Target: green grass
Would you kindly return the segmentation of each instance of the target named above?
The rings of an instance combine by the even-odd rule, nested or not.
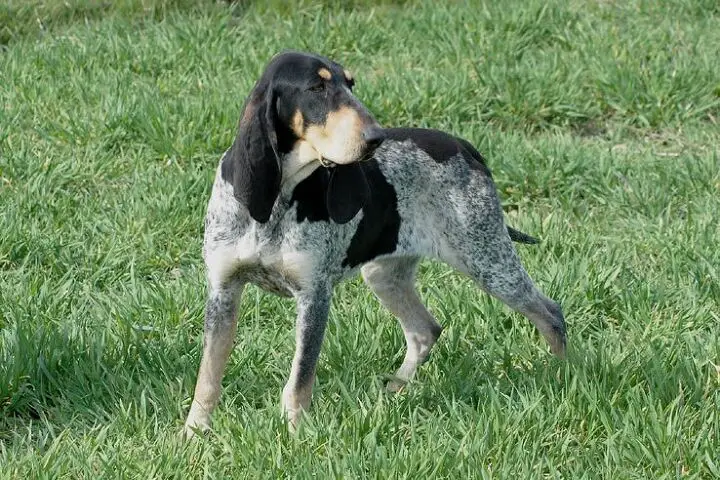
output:
[[[4,1],[0,10],[0,478],[329,478],[720,478],[720,152],[720,5],[714,0],[522,1],[475,3],[404,2],[252,3],[132,1],[110,2]],[[224,379],[226,387],[210,437],[185,445],[176,438],[188,409],[200,356],[205,285],[200,251],[204,210],[218,157],[231,141],[242,101],[270,55],[285,47],[317,51],[341,61],[357,76],[357,93],[385,125],[433,126],[471,139],[488,158],[511,224],[543,239],[541,246],[518,247],[528,270],[543,290],[562,304],[569,324],[570,360],[555,361],[529,323],[477,290],[467,279],[437,263],[423,263],[418,284],[422,296],[447,330],[409,390],[394,397],[383,392],[383,378],[400,365],[404,346],[400,329],[358,279],[337,287],[320,365],[312,418],[295,439],[279,420],[279,396],[293,356],[293,303],[249,287],[243,299],[237,343]]]

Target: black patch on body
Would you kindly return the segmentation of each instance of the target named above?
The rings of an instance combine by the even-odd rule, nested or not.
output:
[[[363,217],[359,224],[348,248],[346,258],[342,261],[342,266],[354,267],[371,260],[380,255],[389,254],[396,251],[401,220],[398,209],[397,196],[394,188],[386,179],[380,170],[377,161],[373,160],[361,163],[371,190],[371,199],[363,208]]]
[[[369,200],[371,196],[370,186],[365,175],[364,170],[361,165],[356,163],[347,165],[339,165],[331,169],[329,184],[327,192],[326,203],[330,217],[334,222],[342,224],[346,223],[353,219],[361,209]]]
[[[328,168],[318,168],[309,176],[298,184],[293,191],[290,201],[290,207],[293,203],[297,203],[297,222],[300,223],[306,220],[311,222],[326,221],[330,219],[328,210],[326,204],[326,193],[329,182],[330,174]]]
[[[352,239],[342,263],[343,267],[355,267],[371,260],[380,255],[393,253],[397,247],[401,219],[397,206],[397,196],[394,189],[379,169],[378,162],[373,159],[356,164],[361,167],[367,181],[371,194],[368,200],[362,207],[363,216]],[[297,221],[331,221],[326,202],[326,196],[330,179],[330,171],[325,168],[319,168],[296,186],[291,196],[290,205],[297,202]]]
[[[419,148],[425,152],[438,163],[443,163],[460,154],[461,154],[472,170],[480,170],[491,178],[491,173],[487,166],[483,157],[471,143],[463,139],[439,130],[419,128],[389,128],[385,129],[386,137],[397,141],[403,141],[410,140]]]

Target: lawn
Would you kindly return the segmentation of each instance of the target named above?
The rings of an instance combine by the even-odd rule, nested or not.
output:
[[[0,478],[608,478],[720,478],[720,4],[715,0],[510,0],[505,2],[359,1],[329,3],[145,1],[3,0],[0,4]],[[296,437],[289,434],[279,417],[280,391],[288,375],[294,346],[294,304],[252,287],[245,290],[236,340],[212,434],[185,444],[177,438],[190,403],[201,350],[205,285],[201,255],[204,212],[219,155],[230,145],[243,100],[268,59],[282,48],[316,51],[342,62],[357,78],[356,92],[383,124],[425,126],[447,130],[470,140],[484,153],[498,185],[509,224],[543,239],[541,245],[517,247],[529,272],[544,291],[562,304],[568,321],[569,354],[566,362],[555,359],[527,321],[478,290],[466,277],[430,260],[422,265],[417,287],[446,331],[411,387],[396,396],[384,392],[383,381],[401,362],[405,344],[398,325],[358,278],[336,287],[310,418]]]

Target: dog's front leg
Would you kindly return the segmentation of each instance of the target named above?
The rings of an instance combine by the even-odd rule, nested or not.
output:
[[[312,389],[315,378],[315,370],[324,336],[328,316],[331,297],[331,286],[324,285],[296,294],[297,308],[296,333],[296,347],[290,376],[283,390],[281,403],[283,414],[288,418],[290,430],[294,430],[297,426],[303,411],[307,410],[311,401]]]
[[[184,433],[187,438],[192,437],[196,429],[204,431],[210,428],[210,416],[218,402],[221,389],[221,383],[225,367],[233,346],[237,325],[237,305],[243,286],[240,282],[231,282],[227,285],[217,286],[211,286],[205,312],[204,345],[193,401],[185,425]]]

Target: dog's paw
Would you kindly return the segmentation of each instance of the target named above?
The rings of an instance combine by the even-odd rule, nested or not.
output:
[[[179,435],[180,439],[186,441],[190,440],[197,435],[206,436],[210,431],[210,426],[209,422],[201,424],[193,423],[186,422],[182,430]]]
[[[391,393],[398,393],[404,389],[408,385],[408,381],[398,377],[394,376],[389,378],[386,384],[386,390]]]
[[[210,431],[211,425],[210,415],[201,407],[197,403],[193,402],[193,403],[180,436],[187,441],[192,438],[197,434],[205,434]]]
[[[286,423],[287,427],[289,433],[294,434],[298,431],[302,420],[306,413],[303,408],[288,408],[285,404],[281,408],[281,414]]]
[[[303,417],[309,408],[311,398],[310,396],[310,388],[294,390],[287,385],[283,390],[281,401],[281,415],[286,419],[289,432],[294,434],[297,430]]]
[[[303,412],[300,411],[298,412],[289,413],[286,415],[288,432],[292,434],[296,434],[300,426],[301,417]]]

